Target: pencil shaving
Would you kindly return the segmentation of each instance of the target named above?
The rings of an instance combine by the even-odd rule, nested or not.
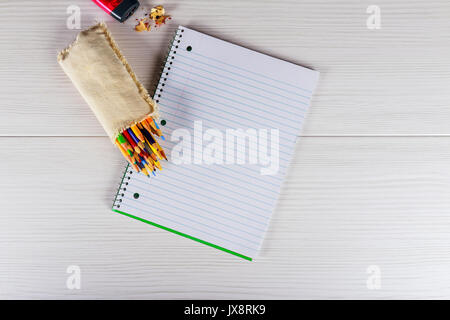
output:
[[[150,14],[150,18],[154,21],[156,26],[160,26],[160,25],[164,24],[167,19],[171,19],[171,17],[167,15],[165,15],[165,10],[163,6],[162,5],[158,5],[158,6],[152,8]]]
[[[139,20],[138,25],[135,26],[135,31],[140,32],[146,31],[150,31],[151,30],[151,26],[149,22],[147,22],[147,18],[142,18],[144,19]]]
[[[167,15],[165,15],[165,10],[163,6],[159,5],[154,7],[150,10],[150,13],[145,13],[143,18],[139,19],[135,19],[137,20],[137,24],[134,28],[136,32],[150,31],[152,26],[152,22],[153,22],[155,27],[159,27],[164,24],[166,23],[166,21],[171,19],[171,16]]]

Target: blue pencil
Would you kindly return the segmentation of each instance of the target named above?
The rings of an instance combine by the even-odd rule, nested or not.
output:
[[[152,118],[155,125],[158,130],[160,130],[160,128],[157,123],[155,119],[153,118]],[[161,136],[162,140],[165,140],[165,138],[161,133]]]
[[[133,131],[129,128],[128,127],[127,131],[129,134],[133,139],[136,143],[137,144],[141,143],[140,142],[140,141],[135,135]]]

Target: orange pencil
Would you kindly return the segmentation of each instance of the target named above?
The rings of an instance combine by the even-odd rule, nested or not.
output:
[[[155,126],[158,133],[159,131],[159,136],[163,139],[161,140],[165,140],[165,138],[163,134],[162,135],[162,131],[158,125],[155,119],[153,118],[152,117],[153,121],[153,123]]]
[[[147,123],[146,119],[145,119],[139,123],[138,126],[141,129],[145,128],[148,132],[152,132],[152,130],[151,126]]]
[[[149,156],[151,157],[146,158],[147,162],[148,162],[153,165],[154,170],[155,168],[155,167],[161,170],[162,170],[162,167],[160,163],[156,158],[156,157],[153,153]]]
[[[123,155],[132,166],[135,170],[135,171],[139,172],[140,171],[138,166],[134,163],[133,162],[129,155],[128,155],[124,149],[116,139],[116,144],[119,149]]]
[[[162,131],[156,126],[156,122],[155,121],[152,117],[149,117],[145,119],[145,120],[151,128],[151,131],[155,134],[160,137],[162,137]]]
[[[155,168],[151,160],[151,158],[147,158],[146,160],[147,162],[148,168],[149,166],[149,171],[154,171],[155,169]]]
[[[145,169],[145,165],[141,170],[146,176],[149,176],[149,174],[146,168]]]
[[[162,133],[161,130],[160,130],[155,126],[155,122],[152,117],[149,117],[145,119],[150,128],[150,132],[158,136],[159,137],[161,137]]]
[[[153,171],[146,162],[145,164],[144,162],[144,167],[146,168],[148,172],[152,172]]]
[[[153,121],[152,117],[150,116],[149,116],[141,122],[144,126],[145,124],[145,129],[149,132],[154,133],[152,134],[158,135],[157,131],[154,129],[156,129],[154,125],[152,125]]]
[[[140,160],[138,160],[138,156],[135,154],[134,153],[132,157],[130,157],[134,164],[137,164],[135,165],[139,164]]]

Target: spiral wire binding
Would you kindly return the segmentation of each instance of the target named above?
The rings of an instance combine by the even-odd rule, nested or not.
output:
[[[128,184],[129,184],[128,180],[130,180],[133,173],[133,172],[132,168],[128,165],[127,165],[124,171],[121,182],[120,182],[118,191],[117,192],[113,203],[112,210],[116,210],[120,209],[120,206],[123,200],[123,198],[125,194],[124,193],[127,189]]]
[[[184,29],[180,27],[178,27],[173,38],[168,47],[168,50],[165,62],[160,68],[159,73],[159,80],[157,85],[153,89],[153,98],[157,104],[159,103],[159,99],[164,86],[172,64],[176,54],[176,49],[178,49],[182,36]],[[114,200],[112,210],[119,210],[128,185],[130,180],[133,173],[132,167],[127,163],[117,192]]]
[[[166,58],[164,62],[160,67],[159,72],[159,80],[157,85],[153,87],[153,98],[157,104],[159,101],[157,98],[161,96],[159,92],[157,96],[158,89],[161,93],[163,91],[161,87],[163,87],[169,73],[170,69],[170,65],[172,65],[172,61],[175,57],[176,53],[176,48],[177,50],[180,42],[181,42],[182,34],[185,30],[180,27],[178,27],[173,37],[171,42],[169,43]],[[166,69],[167,66],[167,71]]]

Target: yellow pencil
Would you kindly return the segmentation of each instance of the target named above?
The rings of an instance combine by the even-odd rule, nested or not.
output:
[[[147,157],[149,164],[150,162],[153,166],[154,169],[155,167],[161,170],[162,170],[162,167],[160,163],[153,154],[152,154],[155,159],[154,159],[151,157]]]
[[[142,172],[147,176],[149,176],[149,174],[146,168],[145,169],[145,165],[144,168],[141,169]]]
[[[130,126],[130,128],[135,135],[140,141],[138,144],[141,149],[144,149],[145,147],[145,138],[141,131],[139,129],[135,123],[134,125]]]
[[[148,146],[148,147],[149,153],[150,156],[153,161],[157,161],[157,157],[151,150],[150,146]],[[147,140],[147,146],[148,144],[148,142]]]
[[[147,163],[143,163],[144,166],[147,170],[149,172],[153,171],[149,166]]]
[[[146,139],[147,145],[150,147],[153,152],[158,158],[163,159],[161,155],[155,147],[151,144],[147,138]]]
[[[160,170],[162,170],[162,167],[159,161],[154,161],[156,167]]]
[[[135,135],[140,141],[145,142],[144,136],[141,132],[136,124],[134,124],[130,126],[131,129]]]
[[[156,147],[160,153],[161,154],[162,154],[164,158],[168,161],[168,159],[165,154],[163,149],[162,148],[156,140],[154,140],[156,145]]]

